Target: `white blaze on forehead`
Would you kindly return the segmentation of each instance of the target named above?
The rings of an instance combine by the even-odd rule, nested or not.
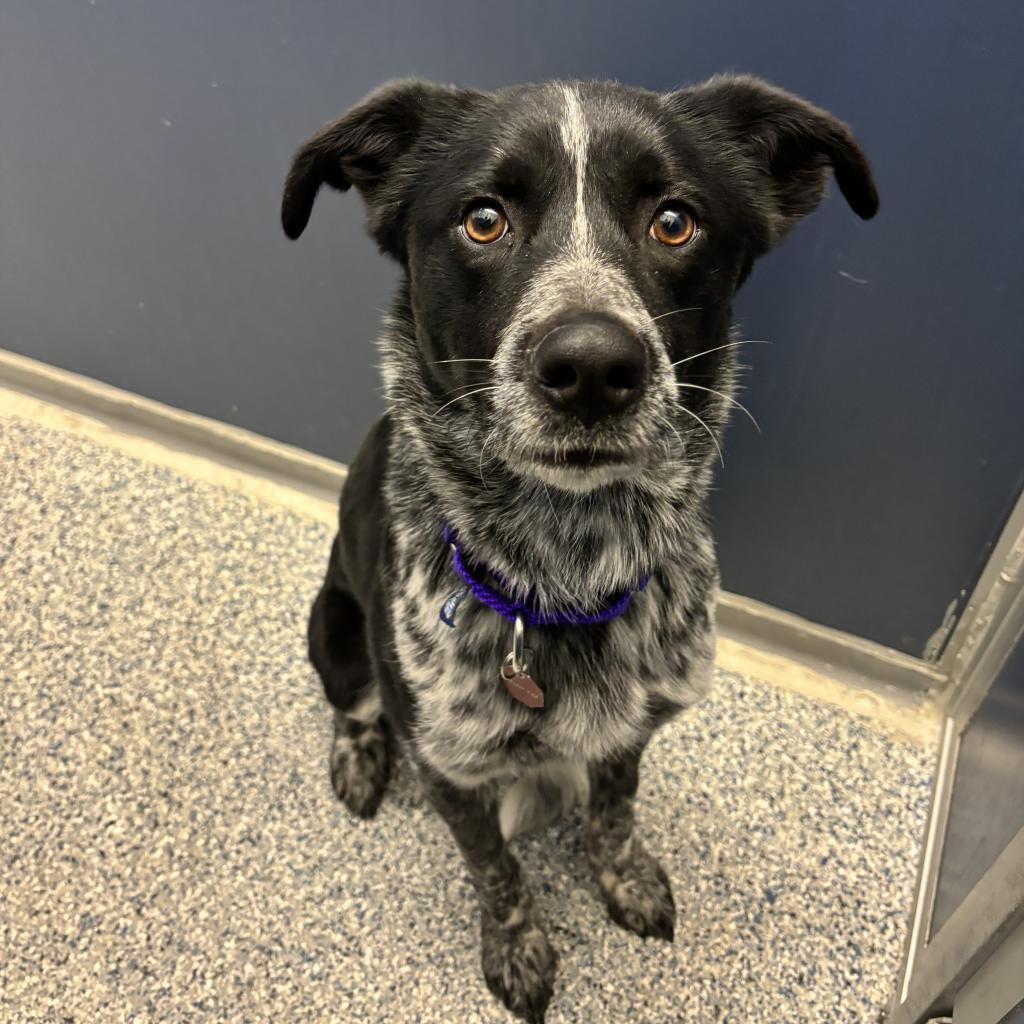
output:
[[[588,155],[589,133],[578,91],[573,86],[564,86],[563,91],[565,103],[560,129],[561,139],[575,172],[575,202],[572,226],[572,236],[569,240],[570,247],[580,252],[590,249],[590,236],[589,225],[586,215],[584,194],[586,168]]]
[[[498,379],[507,382],[517,378],[517,354],[520,345],[537,326],[558,317],[582,311],[605,314],[617,318],[653,343],[659,341],[660,334],[642,298],[621,263],[611,252],[603,250],[594,228],[595,221],[587,215],[586,178],[593,127],[588,123],[581,95],[575,86],[563,85],[559,87],[563,103],[558,125],[560,140],[573,170],[574,190],[572,217],[566,226],[560,217],[558,227],[566,231],[547,260],[532,275],[502,333],[496,359]],[[652,351],[654,362],[669,364],[663,347],[653,345]]]

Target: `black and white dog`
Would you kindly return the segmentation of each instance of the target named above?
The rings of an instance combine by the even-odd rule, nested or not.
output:
[[[732,298],[754,263],[819,203],[830,171],[851,208],[864,219],[877,212],[877,194],[866,160],[846,126],[828,113],[751,77],[721,77],[666,95],[604,83],[551,83],[489,93],[409,81],[388,84],[312,137],[297,153],[285,186],[281,219],[291,239],[303,233],[319,188],[356,186],[366,202],[371,235],[405,272],[381,341],[389,413],[374,426],[352,465],[342,496],[340,527],[309,626],[310,653],[336,715],[330,769],[337,794],[359,816],[376,813],[399,741],[460,848],[480,897],[483,975],[494,994],[523,1019],[541,1021],[552,993],[557,962],[506,840],[582,803],[594,876],[614,921],[640,935],[672,939],[675,911],[669,880],[635,833],[633,803],[641,754],[656,727],[706,693],[713,659],[717,570],[705,499],[733,396],[738,345],[730,324]]]

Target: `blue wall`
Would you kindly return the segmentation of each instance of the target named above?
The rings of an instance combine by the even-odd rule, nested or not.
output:
[[[749,347],[749,404],[765,430],[762,438],[742,419],[732,427],[714,509],[728,588],[918,654],[952,598],[971,584],[1021,484],[1024,368],[1022,261],[1024,126],[1021,103],[1024,8],[1017,2],[894,4],[881,0],[567,3],[410,0],[400,3],[194,2],[6,0],[0,14],[0,345],[345,460],[379,407],[373,338],[396,273],[365,238],[355,197],[326,196],[300,244],[287,244],[277,224],[279,191],[291,152],[307,133],[387,77],[417,75],[485,87],[556,76],[612,77],[662,90],[724,69],[757,72],[832,109],[851,122],[875,164],[883,201],[880,218],[863,225],[834,196],[760,267],[741,294],[737,312],[749,336],[774,344]]]

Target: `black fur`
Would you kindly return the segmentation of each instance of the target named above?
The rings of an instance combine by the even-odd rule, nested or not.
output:
[[[539,1022],[554,991],[556,957],[534,915],[506,836],[537,822],[577,786],[587,809],[588,855],[613,920],[640,935],[672,939],[675,907],[668,878],[634,833],[633,809],[641,753],[655,728],[706,692],[714,648],[714,606],[718,577],[705,509],[710,476],[733,399],[737,340],[731,332],[731,298],[755,261],[819,203],[830,171],[856,214],[870,218],[879,204],[867,162],[846,126],[826,112],[753,78],[723,77],[666,95],[602,83],[555,83],[486,93],[409,81],[388,84],[311,138],[296,155],[284,192],[282,222],[289,237],[302,235],[320,187],[357,188],[366,202],[371,235],[405,270],[381,343],[389,414],[374,427],[351,467],[342,497],[340,528],[310,623],[310,654],[337,714],[330,764],[335,791],[357,815],[372,815],[384,793],[397,738],[462,851],[480,899],[483,973],[493,992],[520,1017]],[[536,712],[514,702],[499,684],[498,669],[512,642],[509,623],[471,600],[462,603],[454,631],[437,621],[441,602],[458,583],[438,530],[443,517],[475,560],[497,571],[519,597],[532,590],[541,608],[597,610],[616,594],[650,576],[625,616],[607,624],[530,630],[531,673],[545,685],[545,709]],[[581,313],[607,318],[644,348],[645,375],[639,400],[593,422],[544,402],[531,362],[539,342]],[[699,227],[689,245],[668,248],[649,233],[652,217],[665,203],[693,214]],[[467,209],[500,203],[511,229],[500,241],[479,245],[461,227]]]

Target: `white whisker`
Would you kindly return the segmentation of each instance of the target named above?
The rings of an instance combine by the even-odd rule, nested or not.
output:
[[[743,345],[756,344],[771,344],[771,342],[764,340],[743,340],[733,342],[710,349],[699,352],[671,364],[673,368],[697,358],[717,351]]]
[[[721,464],[724,468],[724,457],[717,438],[714,433],[704,420],[695,413],[690,410],[683,405],[679,405],[678,408],[699,422],[711,438],[718,452]]]
[[[481,363],[492,363],[496,360],[489,358],[454,358],[435,361],[431,361],[429,365],[435,365],[451,363],[464,363],[468,362]]]
[[[701,311],[702,307],[699,306],[695,307],[688,307],[674,310],[663,313],[651,318],[653,322],[668,316],[694,311]]]
[[[486,387],[479,388],[458,396],[445,404],[435,411],[431,416],[432,419],[451,405],[461,400],[483,392],[499,390],[499,385],[494,385]]]
[[[484,456],[488,444],[497,431],[496,426],[487,434],[481,447],[480,456],[478,466],[478,471],[481,481],[482,486],[487,490],[491,489],[486,483],[482,470]]]
[[[482,383],[479,378],[474,380],[464,380],[460,381],[437,396],[438,397],[446,397],[454,393],[460,389],[473,387]],[[471,370],[465,372],[475,372]]]
[[[681,435],[676,427],[672,422],[670,417],[667,414],[661,413],[658,418],[658,422],[666,424],[674,434],[679,443],[681,453],[685,454],[685,443]]]
[[[741,403],[731,396],[719,391],[700,385],[688,382],[677,382],[675,386],[681,388],[691,388],[701,390],[718,396],[729,402],[744,412],[754,425],[758,432],[763,433],[757,421],[751,412]]]

